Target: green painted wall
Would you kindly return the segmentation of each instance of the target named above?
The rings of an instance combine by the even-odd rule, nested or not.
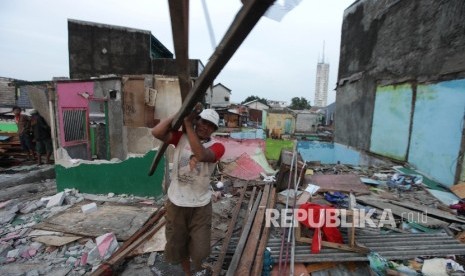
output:
[[[284,140],[270,139],[266,139],[266,150],[265,155],[267,159],[272,160],[278,160],[280,156],[282,148],[286,148],[292,150],[295,143],[291,140]]]
[[[5,122],[1,122],[0,125],[0,132],[4,132],[13,133],[17,132],[17,127],[16,123]]]
[[[151,196],[158,197],[162,195],[162,185],[165,162],[163,157],[152,177],[147,175],[156,151],[151,151],[143,157],[137,158],[130,158],[119,163],[89,164],[82,164],[78,166],[67,168],[60,165],[56,165],[56,174],[57,190],[62,191],[66,188],[75,188],[81,192],[95,194],[106,194],[112,192],[116,194],[128,194],[140,196]]]

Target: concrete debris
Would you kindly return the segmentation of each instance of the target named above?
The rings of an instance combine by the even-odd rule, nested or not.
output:
[[[84,214],[87,214],[97,211],[97,206],[95,202],[91,203],[90,203],[82,206],[81,209]]]
[[[108,233],[103,235],[96,238],[97,247],[101,258],[104,260],[108,259],[112,254],[113,252],[117,250],[119,245],[118,244],[116,237],[113,233]]]
[[[26,276],[39,276],[39,271],[34,269],[35,270],[28,271],[26,274]]]
[[[16,249],[8,251],[7,256],[7,258],[17,258],[20,254],[20,253],[19,249]]]
[[[153,266],[156,260],[157,254],[157,252],[152,252],[152,254],[151,252],[147,261],[147,265],[149,266]]]
[[[20,209],[20,213],[25,214],[29,213],[45,205],[44,201],[38,200],[36,201],[30,202],[24,207]]]
[[[65,198],[65,193],[63,192],[61,192],[49,198],[48,202],[46,206],[48,208],[55,207],[53,206],[58,206],[62,205],[63,201]]]

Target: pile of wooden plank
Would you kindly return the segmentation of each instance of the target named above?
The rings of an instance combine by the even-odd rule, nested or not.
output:
[[[27,156],[26,152],[22,150],[20,143],[19,138],[16,133],[10,133],[0,132],[0,167],[9,167],[20,164],[22,160],[25,160]]]

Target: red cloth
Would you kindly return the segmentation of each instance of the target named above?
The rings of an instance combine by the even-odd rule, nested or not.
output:
[[[319,253],[321,249],[321,243],[322,237],[326,241],[343,244],[343,240],[342,236],[337,227],[331,227],[327,226],[328,222],[326,221],[321,221],[321,215],[323,215],[323,219],[328,219],[326,213],[329,212],[333,218],[336,211],[336,208],[326,205],[322,205],[311,203],[305,203],[300,206],[299,209],[307,213],[307,219],[300,221],[303,225],[309,228],[314,229],[314,234],[312,239],[311,252],[314,253]],[[328,221],[334,224],[335,220]],[[310,213],[312,217],[308,217]],[[325,223],[321,224],[320,221]]]

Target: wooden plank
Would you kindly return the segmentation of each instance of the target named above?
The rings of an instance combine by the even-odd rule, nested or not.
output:
[[[307,178],[310,182],[320,187],[319,192],[331,192],[335,191],[344,192],[351,192],[355,194],[370,194],[368,187],[361,182],[360,177],[354,174],[341,174],[337,175],[313,175]]]
[[[123,78],[123,117],[124,125],[131,127],[146,127],[145,122],[145,89],[144,80],[138,79],[134,79],[130,77],[125,77],[127,78]]]
[[[182,100],[184,101],[190,91],[191,85],[189,70],[189,59],[188,55],[189,43],[189,0],[176,1],[172,0],[168,1],[169,5],[173,40],[175,51],[176,63],[178,70],[178,76]]]
[[[331,242],[325,241],[321,241],[321,245],[322,247],[326,247],[338,249],[346,251],[362,253],[368,253],[370,249],[364,248],[366,247],[354,246],[352,247],[348,245]],[[296,241],[305,243],[312,244],[312,240],[311,238],[303,237],[301,233],[301,225],[299,224],[296,229]]]
[[[198,102],[202,102],[205,94],[208,88],[213,82],[236,51],[257,23],[261,17],[272,4],[276,0],[251,0],[246,2],[236,16],[233,22],[211,57],[183,103],[172,124],[172,129],[178,129],[181,125],[184,117],[189,114]],[[150,169],[148,175],[152,176],[167,147],[164,142],[155,156]]]
[[[465,219],[461,219],[456,216],[455,216],[450,213],[426,206],[410,202],[404,202],[406,201],[398,202],[400,201],[389,200],[388,202],[393,204],[411,209],[419,211],[426,214],[440,218],[447,220],[461,223],[465,224]]]
[[[240,212],[243,199],[248,186],[246,182],[242,191],[239,199],[233,212],[232,217],[229,224],[227,233],[223,241],[222,248],[217,261],[216,260],[215,266],[213,269],[212,275],[214,276],[218,276],[220,274],[224,259],[233,233],[239,212]]]
[[[246,222],[247,222],[249,216],[253,206],[254,201],[254,197],[256,192],[257,187],[253,187],[253,188],[248,204],[246,211],[245,217],[243,221]],[[243,227],[241,230],[241,234],[243,229]]]
[[[362,197],[357,197],[357,201],[368,205],[373,206],[382,210],[386,210],[387,209],[391,210],[393,214],[407,220],[418,224],[427,227],[437,228],[448,224],[443,221],[409,209],[387,202],[376,200],[367,196]]]
[[[119,241],[124,241],[130,238],[151,216],[157,210],[152,207],[142,207],[121,205],[110,203],[106,203],[98,206],[97,211],[87,214],[82,213],[81,206],[90,202],[82,202],[68,209],[49,218],[43,222],[32,227],[38,229],[63,232],[81,236],[92,237],[96,237],[104,234],[108,232],[113,232]]]
[[[231,276],[235,275],[236,270],[238,266],[242,253],[248,237],[250,230],[252,226],[253,220],[257,211],[262,195],[262,191],[259,191],[250,216],[249,216],[248,220],[245,225],[238,243],[234,254],[226,275],[227,276]]]
[[[162,227],[166,224],[166,220],[162,217],[157,224],[153,226],[150,230],[146,232],[142,235],[136,240],[130,243],[126,243],[129,245],[123,245],[124,249],[120,251],[115,252],[109,259],[101,264],[98,269],[91,274],[92,276],[107,275],[113,275],[112,268],[124,260],[125,257],[132,251],[139,246],[146,240],[152,236]]]
[[[64,245],[75,241],[83,237],[79,236],[40,236],[38,237],[33,238],[34,241],[46,244],[47,245],[55,246],[59,247]]]
[[[264,189],[260,202],[258,209],[254,218],[254,222],[252,228],[248,237],[246,245],[243,253],[240,259],[238,269],[234,274],[238,276],[243,275],[250,275],[253,263],[255,259],[258,243],[261,236],[262,227],[264,219],[265,211],[268,202],[270,190],[270,185],[266,185]]]
[[[300,195],[300,196],[298,200],[297,201],[296,206],[298,207],[303,204],[308,202],[308,201],[311,197],[312,196],[309,192],[305,191]],[[294,207],[293,205],[292,207]]]
[[[258,251],[255,260],[252,270],[252,275],[255,276],[259,276],[262,274],[263,264],[263,257],[266,246],[268,242],[270,231],[270,227],[265,227],[258,247]],[[274,208],[276,199],[276,188],[273,187],[267,207],[269,209]]]

